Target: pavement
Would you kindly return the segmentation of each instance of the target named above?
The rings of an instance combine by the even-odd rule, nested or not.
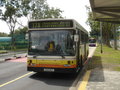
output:
[[[116,71],[112,71],[102,70],[92,70],[89,80],[89,81],[86,87],[86,90],[120,90],[120,72]]]
[[[16,52],[10,51],[7,53],[0,54],[0,62],[4,62],[5,61],[19,58],[26,57],[27,55],[26,51],[18,51]]]
[[[79,83],[78,88],[77,90],[120,90],[120,72],[118,71],[114,71],[110,69],[108,69],[112,66],[103,65],[103,64],[102,60],[101,61],[100,63],[99,61],[99,65],[95,65],[93,62],[92,65],[90,65],[87,71],[82,80],[80,80],[80,85]],[[86,73],[89,71],[91,73]],[[85,76],[85,75],[87,75],[87,79]],[[102,59],[102,58],[101,57],[98,59]],[[91,64],[90,62],[89,64]],[[92,58],[91,59],[92,61]],[[109,68],[106,68],[107,67]],[[83,88],[84,86],[84,89]]]

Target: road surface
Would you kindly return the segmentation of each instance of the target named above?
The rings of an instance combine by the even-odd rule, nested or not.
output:
[[[21,59],[7,61],[5,62],[1,62],[0,65],[0,90],[73,90],[73,89],[75,90],[75,88],[77,84],[82,77],[80,73],[76,74],[78,75],[69,74],[65,74],[49,73],[42,73],[28,72],[26,68],[26,58],[19,58]],[[94,53],[92,52],[94,52],[95,49],[92,49],[92,48],[89,50],[94,50],[90,52]],[[92,54],[90,54],[92,55],[94,54]],[[89,57],[91,57],[90,55]]]

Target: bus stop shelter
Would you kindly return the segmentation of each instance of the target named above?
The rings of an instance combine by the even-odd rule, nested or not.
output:
[[[120,23],[120,0],[90,0],[90,3],[93,14],[94,19],[98,21],[106,22],[119,23]]]
[[[109,22],[115,24],[120,24],[120,0],[89,0],[90,2],[91,7],[93,15],[94,20],[102,22]],[[101,54],[102,52],[102,23],[100,23],[101,35]]]

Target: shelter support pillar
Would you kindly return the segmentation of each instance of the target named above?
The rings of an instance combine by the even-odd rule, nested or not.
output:
[[[101,53],[103,53],[102,42],[102,22],[100,22],[100,39],[101,49]]]
[[[114,29],[113,27],[114,35],[114,49],[117,50],[117,36],[116,33],[117,35],[115,23],[114,25]]]

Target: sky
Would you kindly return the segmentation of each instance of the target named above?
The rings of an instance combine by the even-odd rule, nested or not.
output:
[[[86,6],[90,6],[89,1],[90,0],[47,0],[47,2],[51,8],[52,7],[58,8],[63,11],[62,16],[66,18],[67,19],[74,19],[79,23],[88,31],[90,31],[90,28],[87,24],[86,26],[86,21],[88,17],[87,15],[87,11],[85,6],[88,5]],[[0,32],[2,32],[9,33],[10,31],[6,23],[0,20]],[[27,25],[27,21],[24,17],[20,22],[24,24],[22,25]],[[18,25],[17,28],[19,27]]]

